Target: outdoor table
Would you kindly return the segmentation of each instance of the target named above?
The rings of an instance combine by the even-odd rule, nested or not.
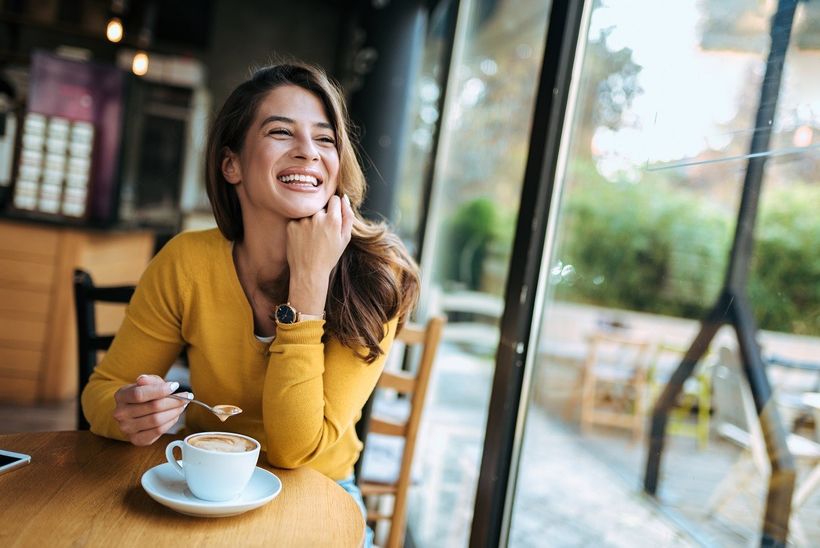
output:
[[[794,495],[793,504],[798,509],[820,485],[820,460],[818,460],[809,474],[800,484],[797,488]],[[816,433],[820,436],[820,393],[805,393],[802,398],[804,404],[812,408],[814,412],[815,428]],[[820,443],[820,437],[817,442]]]
[[[820,393],[806,393],[802,395],[802,400],[804,404],[816,410],[820,410]]]
[[[31,455],[31,463],[0,476],[0,547],[53,546],[257,546],[360,546],[364,538],[364,521],[357,503],[338,484],[317,471],[303,467],[295,470],[274,469],[266,464],[264,455],[259,460],[259,466],[273,472],[283,483],[278,496],[262,507],[231,517],[196,517],[180,514],[151,499],[139,482],[144,472],[165,461],[165,447],[175,436],[165,435],[147,448],[100,437],[86,431],[66,431],[0,435],[0,448]]]

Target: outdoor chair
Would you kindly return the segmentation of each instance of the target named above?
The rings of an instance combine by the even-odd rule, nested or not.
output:
[[[685,382],[676,406],[670,411],[667,432],[673,435],[693,436],[697,439],[699,448],[704,449],[708,446],[712,405],[712,359],[708,353],[698,363],[694,373]],[[672,374],[682,361],[687,349],[667,342],[659,342],[653,349],[647,373],[650,396],[650,407],[656,402]]]
[[[443,316],[435,316],[423,326],[407,323],[397,336],[396,341],[404,345],[409,356],[418,355],[417,366],[409,371],[397,368],[384,371],[379,379],[369,420],[359,481],[359,485],[368,507],[367,521],[376,524],[376,534],[380,533],[378,526],[380,522],[389,522],[386,546],[392,548],[402,546],[405,532],[407,494],[411,483],[411,476],[416,438],[424,405],[428,382],[445,321]],[[392,497],[392,511],[389,502]]]
[[[442,340],[481,354],[494,354],[498,345],[500,335],[499,322],[503,313],[504,303],[502,298],[490,293],[468,290],[446,291],[439,287],[434,287],[429,303],[432,314],[438,314],[448,317],[442,336]]]
[[[647,369],[650,344],[647,340],[630,337],[625,334],[604,332],[599,331],[592,334],[588,339],[589,347],[582,374],[581,403],[581,430],[587,432],[595,424],[632,429],[634,441],[640,438],[645,427],[647,403]]]
[[[741,454],[715,490],[706,507],[706,515],[715,515],[735,497],[741,494],[748,494],[755,480],[761,483],[767,481],[770,473],[770,464],[752,395],[745,379],[741,374],[739,356],[725,346],[719,350],[718,363],[726,383],[737,391],[741,402],[744,424],[737,424],[727,421],[718,423],[716,432],[742,448]],[[797,518],[800,508],[814,491],[820,487],[820,444],[805,437],[788,432],[786,440],[789,451],[792,455],[798,468],[798,476],[792,500],[792,510],[790,528],[798,542],[807,545],[805,535]],[[776,396],[770,401],[775,402]]]

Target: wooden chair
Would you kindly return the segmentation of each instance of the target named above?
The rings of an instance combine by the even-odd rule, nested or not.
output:
[[[423,409],[428,382],[445,321],[444,317],[437,316],[430,319],[425,326],[406,324],[395,340],[406,345],[409,356],[417,347],[419,356],[414,372],[398,370],[385,370],[380,377],[377,388],[378,397],[386,392],[397,397],[398,407],[410,407],[404,411],[407,418],[390,417],[375,404],[368,422],[368,431],[365,452],[379,451],[378,440],[396,440],[403,446],[395,457],[400,457],[400,464],[395,475],[388,477],[368,468],[367,460],[363,454],[364,465],[359,480],[359,487],[370,508],[377,508],[368,512],[368,522],[390,521],[386,547],[393,548],[403,545],[405,531],[407,494],[411,483],[411,474],[416,438]],[[380,499],[385,496],[393,496],[392,511],[382,511],[383,505],[373,505],[373,499]]]
[[[717,433],[742,448],[741,454],[715,489],[706,507],[706,515],[716,515],[737,495],[756,496],[753,485],[767,482],[771,468],[762,431],[750,388],[740,370],[740,358],[736,351],[723,346],[719,351],[719,363],[726,381],[737,394],[741,403],[743,423],[739,425],[729,421],[721,421],[722,413],[718,414]],[[809,546],[808,538],[798,518],[799,511],[811,494],[820,487],[820,443],[791,432],[786,435],[787,446],[797,466],[804,469],[805,474],[799,474],[800,481],[796,482],[792,500],[790,528],[795,544]],[[769,402],[776,406],[777,394]]]
[[[78,345],[78,387],[77,430],[88,430],[89,426],[83,414],[79,400],[84,389],[97,362],[97,355],[99,351],[107,350],[113,341],[114,334],[101,334],[97,332],[95,307],[96,303],[110,303],[126,305],[130,301],[135,289],[134,285],[96,287],[89,273],[80,269],[75,269],[73,277]]]
[[[650,346],[648,341],[632,338],[625,335],[605,332],[595,332],[589,338],[589,347],[584,366],[581,395],[581,431],[588,431],[594,423],[632,429],[635,441],[642,435],[646,418],[647,398],[647,359]]]

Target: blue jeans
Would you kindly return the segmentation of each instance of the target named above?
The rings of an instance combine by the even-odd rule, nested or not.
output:
[[[352,475],[337,482],[344,490],[348,492],[360,508],[363,516],[366,522],[367,517],[367,513],[361,492],[356,483],[355,477]],[[372,548],[374,533],[370,527],[366,525],[365,533],[364,548]]]

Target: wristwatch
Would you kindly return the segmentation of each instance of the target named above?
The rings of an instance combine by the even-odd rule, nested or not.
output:
[[[325,316],[324,312],[320,315],[305,314],[298,312],[289,302],[278,305],[275,309],[274,316],[276,324],[291,324],[308,320],[323,320]]]

